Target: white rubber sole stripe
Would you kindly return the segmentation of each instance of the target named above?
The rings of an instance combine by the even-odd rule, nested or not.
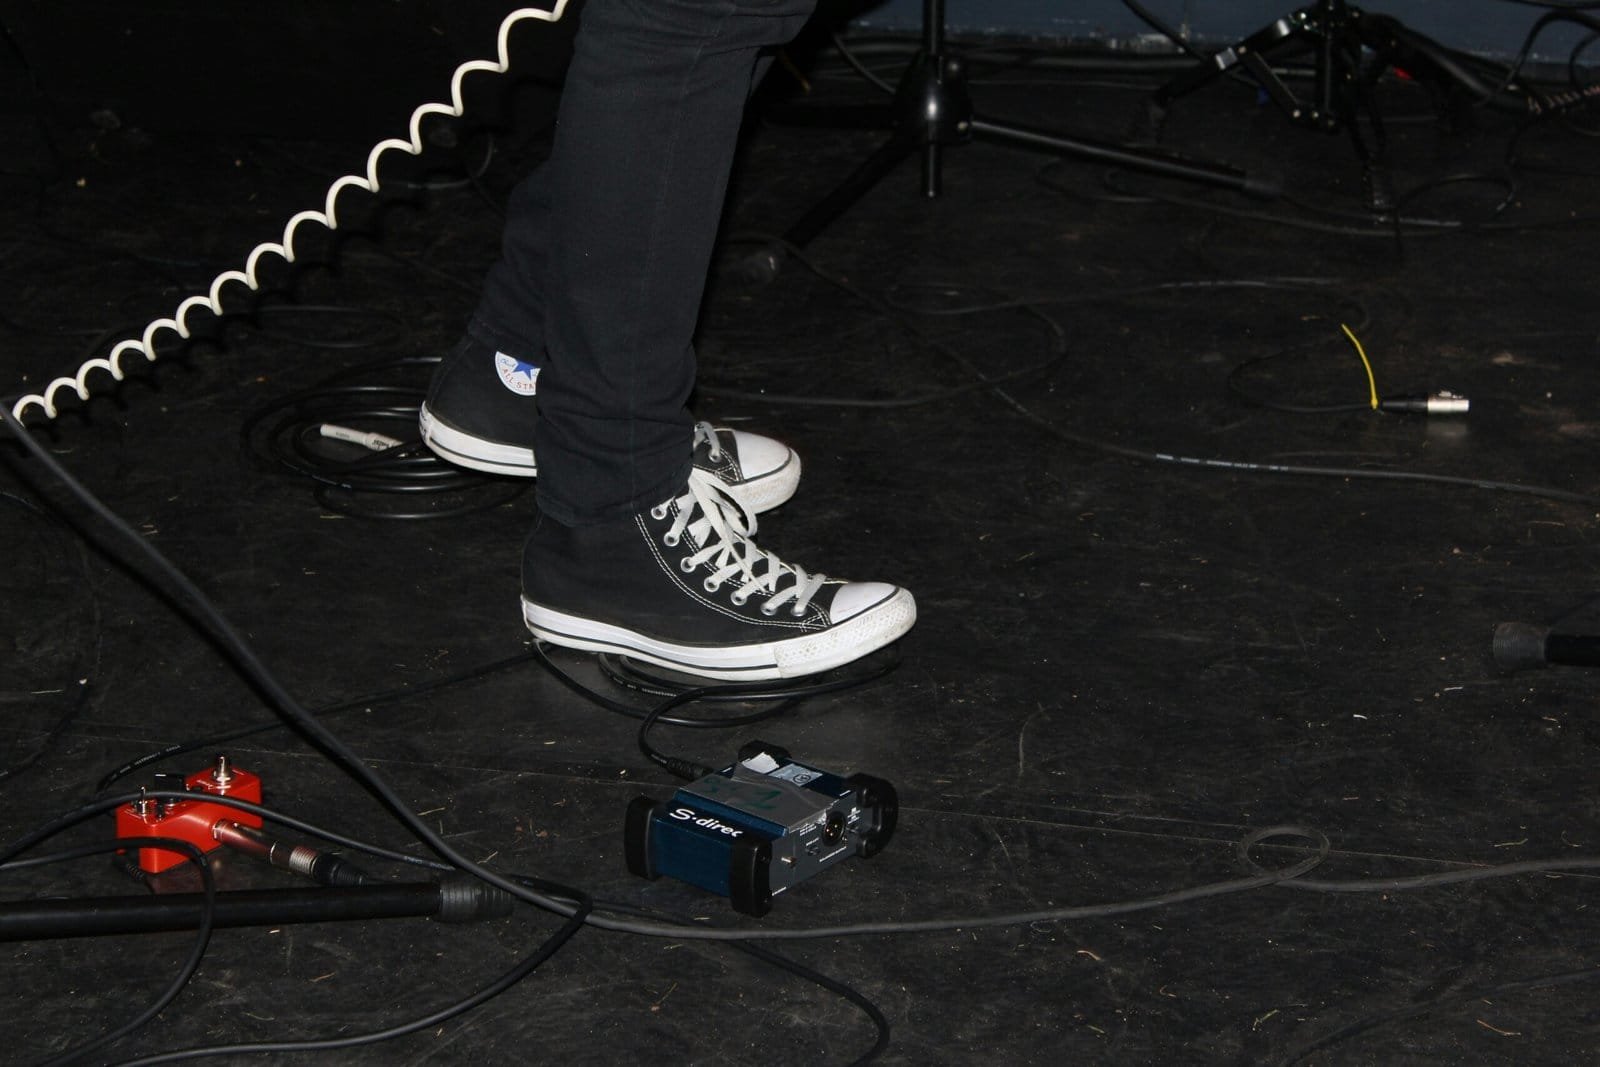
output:
[[[549,609],[523,599],[524,621],[535,637],[561,647],[601,653],[620,654],[691,675],[727,681],[754,681],[804,677],[842,666],[890,644],[909,631],[916,619],[915,600],[907,590],[899,589],[874,606],[827,630],[772,641],[733,646],[681,645],[654,639],[627,629]]]
[[[427,446],[447,462],[483,472],[519,477],[535,477],[538,469],[532,449],[492,442],[454,429],[435,417],[425,403],[420,407],[418,424],[422,439]]]
[[[537,476],[537,463],[532,449],[493,442],[455,429],[433,415],[425,403],[420,406],[418,424],[422,440],[428,448],[447,462],[471,469],[493,474],[529,478]],[[728,486],[728,491],[754,514],[773,509],[789,500],[797,491],[802,469],[799,457],[791,453],[791,460],[780,468],[759,479],[736,486]]]

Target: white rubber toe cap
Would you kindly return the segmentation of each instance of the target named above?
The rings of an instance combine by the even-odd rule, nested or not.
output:
[[[870,609],[889,600],[901,591],[895,585],[879,582],[849,582],[842,586],[835,595],[829,610],[830,621],[837,624],[853,618]]]
[[[735,430],[731,432],[735,441],[739,463],[744,478],[751,480],[765,477],[795,461],[797,458],[793,450],[783,443],[767,436]]]

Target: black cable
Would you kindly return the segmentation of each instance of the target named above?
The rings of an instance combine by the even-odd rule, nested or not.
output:
[[[549,655],[544,643],[535,641],[534,648],[539,663],[554,677],[573,692],[606,711],[640,721],[652,712],[650,708],[639,708],[615,700],[584,684],[559,666]],[[664,724],[689,728],[729,728],[745,726],[767,721],[784,713],[796,702],[794,698],[782,697],[783,703],[741,716],[723,717],[694,717],[662,716],[658,721]],[[708,702],[718,699],[714,694],[707,697]],[[735,696],[727,699],[736,700],[742,699]],[[639,688],[635,685],[628,688]]]
[[[156,548],[84,487],[7,411],[0,411],[0,422],[88,511],[109,528],[134,556],[141,557],[152,567],[175,605],[185,608],[190,618],[232,658],[239,670],[267,696],[279,711],[391,811],[392,815],[434,853],[467,872],[523,901],[566,915],[571,907],[546,895],[516,885],[465,856],[418,817],[388,783],[365,763],[356,752],[314,718],[261,660],[255,650],[203,592]]]
[[[1302,1049],[1283,1062],[1285,1067],[1301,1063],[1312,1056],[1367,1032],[1401,1022],[1405,1022],[1431,1013],[1448,1001],[1465,1002],[1491,1000],[1507,993],[1600,979],[1600,966],[1578,970],[1516,980],[1497,985],[1491,988],[1457,992],[1438,997],[1429,1002],[1410,1008],[1352,1023]]]
[[[1506,234],[1532,233],[1600,223],[1600,214],[1570,215],[1538,221],[1478,221],[1377,215],[1342,212],[1310,203],[1290,194],[1279,199],[1301,211],[1347,221],[1325,222],[1226,204],[1220,201],[1155,191],[1134,191],[1116,183],[1131,176],[1125,172],[1108,171],[1103,174],[1105,185],[1117,195],[1100,199],[1105,203],[1158,203],[1286,228],[1350,237],[1389,240],[1402,236],[1408,238],[1487,233]],[[1440,178],[1440,185],[1465,181],[1510,186],[1512,178],[1504,174],[1483,173]],[[1081,195],[1078,191],[1047,176],[1056,164],[1046,164],[1038,173],[1040,184],[1068,195]],[[1434,188],[1435,182],[1429,181],[1407,195],[1407,200]],[[1496,219],[1513,202],[1503,197],[1492,212]],[[1520,132],[1512,137],[1513,146]]]
[[[1479,57],[1449,50],[1384,16],[1373,16],[1374,21],[1393,31],[1397,39],[1410,46],[1420,55],[1436,63],[1442,71],[1473,90],[1481,103],[1500,100],[1517,78],[1530,55],[1533,44],[1544,27],[1559,21],[1577,22],[1600,29],[1600,22],[1581,15],[1556,11],[1544,16],[1527,36],[1515,62],[1509,67],[1489,63]],[[1231,210],[1189,198],[1151,197],[1188,206],[1200,206],[1230,214],[1270,221],[1287,226],[1348,235],[1386,237],[1403,222],[1410,226],[1456,226],[1455,220],[1404,219],[1396,205],[1389,221],[1390,227],[1379,229],[1323,225],[1285,218],[1258,211]],[[1442,185],[1466,180],[1489,181],[1510,186],[1510,180],[1502,175],[1448,176],[1426,183],[1410,193],[1406,199],[1413,200],[1420,194]],[[1529,99],[1537,116],[1539,107],[1553,106],[1547,98],[1528,86]],[[1515,198],[1514,186],[1492,214],[1496,219]],[[1170,36],[1179,37],[1174,29],[1152,16],[1146,19]],[[1499,85],[1485,85],[1473,67],[1488,77],[1498,77]],[[1310,205],[1291,200],[1301,210],[1316,210]],[[1123,0],[1131,8],[1139,7],[1133,0]]]
[[[956,361],[974,380],[1039,429],[1066,442],[1119,457],[1143,462],[1246,473],[1400,482],[1463,487],[1527,495],[1589,506],[1600,502],[1600,497],[1552,488],[1505,481],[1400,470],[1285,464],[1182,455],[1124,446],[1065,429],[1036,414],[1001,387],[1004,379],[990,377],[957,349],[949,346],[937,346],[937,350]],[[860,298],[881,312],[888,306],[841,279],[835,278],[801,255],[796,258],[823,279]],[[1033,305],[1024,305],[1052,330],[1057,354],[1048,364],[1056,367],[1067,359],[1065,328]],[[891,317],[921,337],[914,325],[891,313]],[[1273,284],[1251,279],[1245,284],[1260,285]],[[1165,283],[1179,286],[1193,283]]]
[[[1600,21],[1573,9],[1551,11],[1538,19],[1528,33],[1507,72],[1505,83],[1500,87],[1501,91],[1505,89],[1531,58],[1533,48],[1539,36],[1547,26],[1563,23],[1569,23],[1582,26],[1593,32],[1600,31]],[[1557,106],[1556,102],[1541,94],[1530,94],[1529,107],[1536,110]],[[1569,79],[1575,81],[1576,70],[1574,64],[1576,54],[1587,42],[1578,45],[1568,63]],[[1587,96],[1580,93],[1578,104],[1587,100]]]
[[[374,255],[402,265],[435,280],[440,281],[464,293],[475,297],[481,293],[481,285],[473,281],[461,278],[434,265],[424,258],[395,252],[380,245],[370,245],[366,250]],[[499,213],[503,216],[503,208]]]
[[[479,680],[499,672],[531,661],[529,654],[524,652],[518,655],[471,667],[447,676],[350,699],[310,710],[311,715],[323,717],[359,708],[371,708],[410,699]],[[283,719],[276,719],[175,743],[128,761],[106,774],[96,785],[96,792],[103,792],[118,780],[149,765],[195,750],[210,749],[242,738],[289,727]]]
[[[593,906],[584,893],[541,879],[518,876],[518,883],[562,901],[572,910],[559,928],[534,951],[494,981],[470,995],[417,1019],[367,1033],[322,1039],[217,1046],[189,1049],[130,1060],[129,1064],[169,1063],[218,1055],[271,1052],[326,1051],[368,1045],[423,1030],[475,1008],[522,981],[561,948],[583,927]],[[20,861],[9,858],[75,822],[128,802],[133,798],[117,798],[113,801],[97,801],[25,840],[20,848],[7,848],[0,863],[2,872],[117,850],[152,847],[184,852],[199,868],[206,895],[193,951],[175,978],[147,1009],[115,1030],[45,1062],[51,1067],[68,1064],[133,1032],[163,1011],[191,980],[203,957],[213,925],[216,891],[213,876],[201,850],[188,841],[162,837],[127,838]],[[295,821],[232,797],[219,796],[206,799],[290,824]],[[190,795],[182,792],[153,791],[140,795],[178,800]],[[388,851],[365,845],[362,850],[396,858]],[[315,836],[329,838],[327,833],[314,829]]]
[[[784,700],[786,707],[804,697],[827,694],[849,689],[885,676],[898,665],[898,656],[890,655],[856,663],[843,670],[775,686],[770,682],[723,683],[685,688],[660,702],[641,719],[636,738],[638,749],[651,761],[676,776],[688,780],[695,780],[714,772],[715,768],[686,759],[662,754],[649,743],[648,734],[670,710],[707,699]],[[703,725],[724,726],[743,725],[739,722],[702,720],[678,725]]]
[[[1579,61],[1580,56],[1600,39],[1600,30],[1593,30],[1575,44],[1569,53],[1567,62],[1568,84],[1575,90],[1586,95],[1594,86],[1593,82],[1583,77]],[[1593,131],[1581,130],[1576,131],[1592,137]]]
[[[1014,371],[993,375],[980,375],[968,384],[895,397],[867,398],[745,391],[710,381],[702,381],[698,388],[702,391],[729,398],[791,406],[899,409],[938,403],[965,396],[1002,384],[1047,377],[1064,364],[1067,357],[1062,336],[1062,344],[1054,345],[1048,358]],[[729,243],[752,243],[777,248],[822,280],[860,301],[885,318],[902,326],[907,333],[927,348],[953,358],[951,350],[910,326],[890,304],[855,285],[824,270],[798,247],[775,235],[747,233],[730,236]],[[1018,305],[1017,310],[1037,318],[1031,305]],[[1056,324],[1042,319],[1049,330],[1058,331]]]
[[[81,541],[74,540],[80,569],[82,587],[90,590],[88,625],[76,628],[87,634],[88,646],[80,652],[70,672],[74,687],[68,700],[66,709],[59,714],[38,745],[30,752],[0,770],[0,787],[35,766],[59,741],[88,704],[93,691],[92,680],[98,673],[103,649],[104,631],[101,604],[90,574],[90,563],[85,547]],[[44,521],[63,536],[70,536],[62,523],[30,501],[9,492],[0,491],[0,500]]]
[[[606,676],[623,688],[677,701],[687,691],[694,691],[690,701],[706,704],[749,704],[771,700],[777,704],[742,715],[716,715],[712,717],[689,717],[667,714],[669,707],[638,707],[615,700],[586,685],[557,664],[542,641],[534,641],[534,655],[555,680],[596,706],[634,720],[650,719],[654,726],[684,726],[691,729],[721,729],[751,726],[780,716],[805,697],[831,693],[879,680],[900,664],[892,645],[881,654],[854,662],[854,669],[833,680],[818,681],[816,676],[790,681],[756,681],[687,687],[683,681],[643,672],[624,656],[622,664],[610,664],[605,657],[597,657]]]
[[[377,1030],[331,1038],[267,1042],[242,1043],[191,1048],[121,1061],[118,1067],[145,1067],[156,1064],[180,1062],[216,1056],[296,1052],[321,1052],[368,1046],[423,1030],[470,1011],[513,987],[531,975],[571,940],[587,921],[592,906],[587,896],[569,888],[535,879],[521,879],[529,883],[529,889],[547,895],[560,895],[571,911],[560,927],[527,956],[497,978],[468,996],[418,1018]]]
[[[588,919],[594,903],[573,889],[523,875],[511,875],[512,879],[554,897],[573,909],[571,917],[539,949],[489,985],[470,996],[416,1020],[367,1033],[327,1039],[263,1043],[244,1043],[188,1049],[125,1061],[129,1065],[174,1062],[218,1055],[268,1052],[325,1051],[366,1045],[425,1029],[478,1006],[524,979],[577,932]],[[890,1028],[882,1012],[858,991],[838,981],[759,946],[734,941],[731,946],[840,996],[859,1007],[876,1026],[877,1042],[856,1063],[868,1063],[886,1047]],[[280,823],[369,854],[419,863],[434,869],[453,869],[361,842],[352,841],[279,812],[232,797],[220,796],[206,799]],[[162,838],[136,838],[45,856],[0,862],[0,872],[27,868],[118,848],[171,847],[200,856],[199,849],[185,841]],[[191,794],[171,791],[149,791],[135,795],[99,800],[61,818],[22,841],[24,850],[69,826],[140,797],[181,800]],[[177,993],[169,988],[170,995],[127,1027],[102,1040],[105,1044],[131,1032],[165,1007]],[[609,905],[618,911],[634,915],[649,914],[628,905]],[[192,977],[194,968],[187,968],[175,985],[178,989]],[[210,883],[210,868],[202,863],[202,877]],[[208,898],[206,917],[210,918],[213,898]],[[80,1048],[72,1054],[75,1059],[89,1050]],[[18,850],[14,845],[2,854],[15,855]]]
[[[242,661],[243,665],[289,716],[340,759],[420,838],[439,855],[524,899],[568,916],[570,930],[583,921],[605,928],[658,936],[684,937],[691,928],[625,922],[580,915],[567,898],[520,886],[465,860],[410,813],[388,787],[334,736],[319,726],[277,683],[198,590],[151,547],[143,550],[174,583],[183,597]],[[1281,870],[1116,904],[946,921],[858,925],[805,930],[727,931],[695,930],[695,936],[727,940],[808,937],[827,937],[886,932],[901,933],[979,926],[993,926],[1118,914],[1283,883],[1304,874],[1322,861],[1328,850],[1326,839],[1316,835],[1321,842],[1313,856]],[[73,480],[9,416],[4,418],[14,435],[104,521],[110,522],[124,538],[138,543],[137,536]],[[1452,872],[1439,876],[1387,880],[1383,885],[1406,888],[1501,875],[1507,871]],[[1514,865],[1513,874],[1537,870],[1600,868],[1600,860],[1568,860],[1545,864],[1534,863]],[[1308,883],[1303,887],[1334,891],[1368,891],[1368,883]],[[1311,837],[1306,831],[1272,829],[1251,836],[1254,842],[1287,832]],[[213,1050],[187,1050],[178,1056],[210,1055]]]
[[[1553,864],[1548,861],[1524,861],[1436,874],[1373,879],[1329,880],[1296,879],[1291,887],[1300,890],[1323,893],[1384,893],[1445,886],[1559,870],[1600,870],[1600,859],[1578,857],[1566,863]]]
[[[190,953],[173,978],[141,1012],[119,1026],[41,1062],[40,1067],[66,1067],[138,1030],[166,1009],[184,989],[197,971],[205,955],[213,929],[216,903],[216,885],[211,871],[200,849],[188,841],[163,837],[132,837],[77,848],[40,858],[40,862],[56,862],[130,848],[153,847],[182,853],[198,868],[204,894],[202,907]],[[10,863],[0,863],[0,870],[10,869]]]
[[[733,941],[730,946],[772,966],[779,968],[836,994],[858,1007],[874,1025],[876,1032],[876,1041],[866,1052],[851,1061],[852,1067],[873,1062],[888,1046],[891,1034],[889,1022],[883,1013],[874,1003],[852,987],[759,945],[747,942]]]
[[[1176,454],[1120,445],[1066,429],[1039,415],[1003,390],[997,388],[993,393],[1026,421],[1047,434],[1065,442],[1117,457],[1155,464],[1239,473],[1389,482],[1466,488],[1522,495],[1592,507],[1600,504],[1600,496],[1548,487],[1492,479],[1397,469],[1340,467],[1278,463]]]
[[[203,799],[209,803],[242,811],[343,848],[400,864],[435,871],[452,871],[460,869],[451,864],[355,839],[334,830],[311,823],[287,813],[224,794],[206,794]],[[0,868],[52,837],[86,821],[144,799],[191,801],[196,799],[194,792],[156,789],[143,789],[136,793],[95,798],[70,811],[61,814],[12,841],[0,845]]]
[[[74,695],[67,707],[56,719],[37,746],[28,754],[14,761],[8,766],[0,769],[0,787],[35,766],[60,740],[88,703],[92,688],[89,678],[85,677],[76,681]]]
[[[65,170],[62,154],[46,120],[45,94],[39,82],[37,72],[10,28],[0,18],[0,40],[11,54],[26,82],[26,94],[29,98],[34,125],[49,155],[52,171],[42,175],[13,171],[0,172],[9,176],[35,177],[38,197],[35,206],[37,210],[42,204],[43,193],[48,187],[61,179]]]
[[[334,734],[310,715],[261,661],[253,649],[197,586],[76,480],[6,410],[0,419],[26,450],[60,482],[74,498],[155,569],[175,603],[186,608],[196,622],[233,657],[242,672],[273,700],[278,709],[369,791],[421,842],[452,865],[529,903],[567,917],[563,936],[503,979],[514,984],[567,941],[588,917],[586,897],[572,890],[549,891],[546,882],[528,886],[506,878],[468,859],[412,812],[391,787]],[[0,852],[0,863],[54,832],[64,823],[57,819],[57,826],[34,832]],[[374,1041],[400,1033],[393,1029],[364,1037]],[[212,1055],[212,1050],[190,1050],[177,1056]],[[97,802],[85,810],[104,810],[104,802]],[[324,1047],[348,1047],[341,1041]]]
[[[424,387],[393,384],[396,376],[408,369],[437,366],[437,356],[388,359],[343,369],[318,383],[265,404],[245,418],[240,430],[241,447],[262,469],[312,481],[316,501],[328,510],[354,517],[383,520],[432,520],[462,517],[497,508],[526,494],[531,480],[492,476],[441,461],[420,439],[416,418],[425,394]],[[396,443],[376,448],[330,436],[330,426],[334,435],[350,429],[361,435],[375,434]],[[416,508],[411,502],[420,499],[428,505]]]
[[[1282,401],[1251,389],[1245,385],[1244,379],[1249,372],[1287,358],[1308,356],[1319,346],[1319,342],[1306,342],[1239,362],[1230,371],[1225,381],[1226,390],[1244,404],[1287,414],[1308,415],[1348,414],[1375,410],[1370,402],[1348,402],[1313,404]]]
[[[534,648],[541,665],[569,689],[603,709],[641,722],[636,737],[639,749],[652,762],[680,778],[693,780],[713,772],[716,768],[660,753],[649,744],[647,734],[658,725],[705,729],[732,729],[761,723],[787,713],[803,699],[850,689],[884,678],[899,665],[899,656],[892,646],[881,655],[870,656],[827,674],[792,680],[692,685],[678,679],[644,673],[624,657],[623,664],[603,664],[603,672],[618,685],[664,698],[647,710],[616,701],[585,685],[555,663],[543,642],[535,642]],[[672,710],[693,703],[772,703],[747,714],[690,717],[668,715]]]
[[[790,253],[824,280],[861,299],[960,365],[979,387],[990,392],[1031,425],[1060,440],[1101,453],[1146,463],[1241,473],[1373,481],[1458,487],[1515,494],[1589,506],[1600,504],[1600,495],[1508,481],[1398,469],[1339,467],[1277,463],[1177,454],[1121,445],[1063,428],[1031,410],[1002,387],[1007,378],[990,376],[956,348],[932,342],[882,300],[869,295],[844,280],[835,278],[794,250]],[[1068,358],[1065,328],[1031,303],[1025,307],[1051,330],[1056,355],[1040,366],[1060,366]],[[757,393],[753,399],[771,399]],[[1249,284],[1265,284],[1254,279]]]
[[[823,927],[748,930],[695,927],[691,934],[679,925],[592,919],[593,925],[647,936],[712,940],[788,940],[929,933],[1111,917],[1271,887],[1322,892],[1389,892],[1537,873],[1568,871],[1600,871],[1600,857],[1560,858],[1397,879],[1336,881],[1306,881],[1304,875],[1324,862],[1331,850],[1325,834],[1295,826],[1276,826],[1254,831],[1235,845],[1236,852],[1247,856],[1250,850],[1280,837],[1297,837],[1313,842],[1307,857],[1283,868],[1271,871],[1251,862],[1251,868],[1264,872],[1254,876],[1206,884],[1146,897],[1104,904],[1050,908],[1026,912],[904,922],[857,923]]]
[[[219,631],[229,647],[237,649],[240,659],[257,672],[251,677],[264,677],[269,684],[264,683],[264,687],[275,696],[291,718],[305,718],[306,713],[282,690],[265,670],[256,663],[254,655],[232,632],[230,627],[216,615],[214,610],[199,592],[188,580],[176,575],[180,580],[178,584],[179,591],[192,603],[195,610],[206,621],[219,626]],[[1247,884],[1251,886],[1270,884],[1283,881],[1286,876],[1283,872],[1274,872],[1273,874],[1209,887],[1199,887],[1210,892],[1201,895],[1213,895],[1217,892],[1234,891]],[[90,497],[85,503],[93,503],[91,509],[104,520],[109,521],[137,544],[138,538],[114,517]],[[1156,906],[1157,902],[1172,902],[1185,899],[1195,899],[1194,895],[1176,894],[1166,894],[1161,897],[1139,902],[1131,902],[1117,907]],[[1029,913],[1023,916],[999,917],[992,917],[996,923],[1003,922],[1032,921],[1047,917],[1059,917],[1066,913],[1057,911],[1048,913]],[[325,742],[335,753],[351,762],[353,766],[360,767],[359,761],[341,752],[342,746],[327,733]],[[25,444],[38,457],[42,450],[21,431],[20,427],[12,426],[14,432],[24,439]],[[81,488],[57,467],[52,466],[58,477],[62,477],[74,491],[75,495],[82,493]],[[921,928],[921,924],[897,924],[895,932],[908,932]],[[447,856],[448,846],[443,842],[428,841],[429,845]],[[669,936],[679,937],[684,936],[682,928],[674,928]],[[794,936],[793,932],[773,931],[775,937]],[[383,799],[393,807],[399,804],[390,794]],[[154,557],[163,566],[170,570],[170,566],[158,554]],[[369,777],[362,780],[373,782],[378,780],[368,772]],[[571,905],[562,901],[555,901],[565,908],[571,908]],[[959,925],[968,926],[974,923],[964,919]],[[1568,863],[1560,865],[1561,869],[1569,868],[1575,864]],[[551,898],[534,901],[543,904],[549,903]],[[740,936],[749,937],[749,931],[739,931]],[[1531,869],[1551,869],[1549,866],[1530,868]],[[49,462],[48,458],[42,458],[42,462]],[[84,495],[79,495],[80,500],[84,500]],[[11,421],[7,418],[8,425],[12,425]],[[1218,888],[1225,885],[1231,888]]]
[[[830,40],[834,48],[846,64],[871,85],[882,93],[893,97],[896,91],[895,85],[879,77],[865,65],[845,43],[837,32],[830,35]]]
[[[223,269],[221,262],[168,257],[135,251],[91,237],[81,237],[61,232],[35,220],[34,225],[40,235],[61,246],[91,252],[90,262],[102,261],[108,258],[127,260],[134,264],[155,270],[169,283],[184,289],[207,288],[196,284],[199,275],[214,275]],[[185,275],[182,270],[195,271],[193,275]]]
[[[1524,170],[1590,179],[1597,176],[1595,172],[1540,162],[1530,162],[1524,159],[1521,152],[1521,142],[1529,134],[1558,119],[1566,119],[1566,114],[1559,112],[1548,112],[1531,117],[1517,128],[1508,140],[1503,156],[1506,167],[1513,170]],[[1592,133],[1584,136],[1597,136]]]
[[[1316,840],[1312,854],[1275,872],[1214,882],[1148,896],[1102,904],[1056,907],[1019,912],[906,921],[890,921],[844,924],[823,927],[732,929],[695,926],[690,933],[681,925],[593,918],[591,924],[643,936],[728,941],[808,940],[847,937],[936,933],[1028,925],[1034,923],[1106,918],[1255,890],[1296,878],[1322,864],[1330,850],[1326,837],[1317,832],[1291,827],[1274,827],[1252,833],[1245,841],[1252,845],[1273,836],[1292,835]]]
[[[813,927],[709,927],[700,923],[614,919],[599,901],[587,924],[608,931],[671,939],[721,941],[817,940],[844,937],[915,934],[1110,917],[1275,886],[1318,893],[1391,893],[1528,875],[1578,871],[1600,871],[1600,857],[1572,856],[1470,868],[1424,875],[1375,879],[1315,880],[1304,877],[1331,856],[1331,843],[1321,831],[1295,826],[1271,826],[1251,832],[1232,845],[1236,858],[1249,873],[1244,877],[1199,885],[1140,898],[1099,904],[915,921],[893,921]],[[434,870],[460,869],[446,864],[353,839],[278,811],[223,795],[206,797],[207,801],[245,811],[311,836],[369,855]],[[0,847],[0,865],[74,825],[145,796],[161,799],[193,799],[192,793],[150,790],[112,798],[99,798],[57,818]],[[1307,852],[1305,858],[1282,868],[1270,868],[1253,859],[1253,851],[1269,845],[1280,850]],[[556,909],[572,908],[571,900],[556,891],[540,898]],[[1277,844],[1279,838],[1296,838],[1309,842],[1308,847]],[[630,915],[635,909],[624,907],[617,910]]]
[[[331,351],[355,350],[393,344],[401,335],[403,325],[393,314],[382,310],[339,305],[293,304],[258,304],[250,309],[222,316],[223,321],[236,318],[250,320],[255,333],[262,337],[316,350]],[[320,337],[310,337],[264,326],[259,320],[276,316],[293,317],[322,316],[332,318],[373,320],[381,326],[364,335],[337,340]]]
[[[846,1000],[861,1010],[874,1025],[877,1035],[874,1045],[859,1057],[851,1061],[852,1065],[870,1063],[887,1048],[891,1032],[890,1024],[884,1014],[871,1000],[851,986],[780,954],[760,944],[746,940],[731,940],[722,944],[811,983]],[[655,915],[644,907],[615,901],[595,899],[595,908],[616,915],[626,915],[638,920],[650,920]]]
[[[1453,50],[1411,29],[1397,19],[1384,15],[1368,14],[1367,24],[1381,27],[1394,41],[1407,47],[1417,56],[1428,61],[1477,98],[1480,106],[1492,106],[1514,111],[1524,110],[1526,105],[1509,96],[1508,90],[1515,80],[1515,70],[1502,64],[1491,63],[1479,57]],[[1481,76],[1499,77],[1498,84],[1486,84]],[[1530,88],[1526,88],[1530,96],[1536,96]]]
[[[1140,199],[1293,229],[1351,237],[1393,240],[1399,231],[1407,237],[1436,236],[1481,230],[1519,230],[1536,228],[1528,224],[1500,225],[1490,222],[1468,223],[1460,220],[1407,217],[1395,213],[1388,217],[1337,212],[1311,204],[1289,194],[1279,199],[1300,210],[1349,221],[1326,222],[1289,216],[1282,213],[1235,206],[1214,200],[1150,190],[1135,191],[1117,182],[1130,176],[1126,172],[1108,171],[1103,175],[1106,186],[1123,197],[1136,196]],[[1074,191],[1055,183],[1045,176],[1048,168],[1041,168],[1039,181],[1046,186],[1068,194]],[[1571,225],[1573,220],[1569,218],[1548,225]]]
[[[1000,310],[1027,310],[1043,305],[1057,306],[1100,305],[1162,294],[1209,296],[1216,293],[1240,290],[1310,294],[1344,304],[1351,314],[1344,318],[1357,329],[1364,329],[1371,321],[1370,311],[1360,299],[1337,288],[1346,284],[1342,279],[1329,277],[1266,276],[1262,277],[1175,280],[1077,292],[1003,296],[981,301],[958,301],[953,299],[964,291],[963,285],[943,283],[894,286],[887,290],[883,302],[896,309],[930,317],[967,315]],[[923,289],[938,296],[938,302],[916,303],[908,295]],[[1064,338],[1065,332],[1057,326],[1052,332]]]

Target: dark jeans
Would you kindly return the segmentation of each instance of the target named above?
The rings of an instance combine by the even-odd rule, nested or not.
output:
[[[790,41],[809,16],[817,0],[587,0],[560,105],[551,157],[512,196],[501,261],[492,269],[469,331],[484,341],[541,366],[534,447],[539,467],[537,498],[543,513],[570,526],[605,521],[657,504],[684,483],[690,470],[692,422],[685,406],[696,376],[692,340],[741,119],[762,50]]]

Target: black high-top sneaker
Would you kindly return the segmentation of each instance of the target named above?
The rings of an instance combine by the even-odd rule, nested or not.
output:
[[[538,638],[563,647],[625,655],[684,673],[721,680],[759,680],[805,676],[843,665],[891,643],[911,629],[916,617],[915,602],[908,590],[880,582],[847,582],[809,573],[760,549],[754,542],[755,519],[712,474],[697,468],[679,495],[621,521],[569,528],[541,515],[525,546],[523,562],[523,615],[528,628]]]
[[[450,463],[495,474],[534,478],[538,471],[533,449],[538,367],[527,361],[495,350],[469,337],[457,344],[435,372],[419,414],[420,436],[432,451]],[[702,422],[694,430],[694,464],[712,473],[747,510],[758,513],[779,506],[795,493],[801,474],[800,456],[782,442],[757,434],[721,428]]]
[[[464,337],[437,367],[418,415],[422,440],[440,457],[457,465],[496,474],[533,477],[537,471],[532,445],[539,366]]]

